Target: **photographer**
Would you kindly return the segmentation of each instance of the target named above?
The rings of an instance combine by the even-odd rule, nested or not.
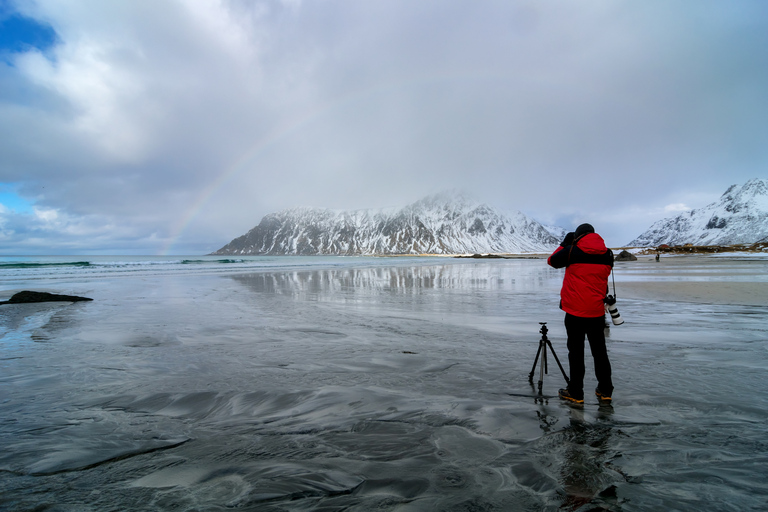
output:
[[[568,233],[560,245],[548,259],[548,264],[553,268],[566,268],[561,294],[560,308],[566,312],[565,321],[570,372],[570,381],[567,388],[559,390],[559,397],[577,403],[584,403],[583,383],[585,373],[584,356],[585,335],[589,341],[594,363],[598,385],[595,391],[596,395],[601,402],[610,402],[613,389],[611,377],[611,366],[608,358],[604,335],[605,321],[605,309],[604,302],[608,288],[608,281],[613,265],[613,254],[590,224],[581,224],[573,233]]]

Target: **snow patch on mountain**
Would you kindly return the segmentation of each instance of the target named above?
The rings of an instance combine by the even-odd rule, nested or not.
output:
[[[378,209],[347,211],[312,208],[293,208],[265,216],[260,223],[244,235],[233,240],[213,254],[220,255],[306,255],[442,254],[549,252],[557,246],[560,240],[541,224],[518,211],[504,213],[462,194],[445,193],[427,197],[403,208]]]
[[[559,226],[551,225],[543,225],[544,228],[558,240],[563,240],[569,231]]]
[[[753,179],[742,185],[733,185],[726,190],[719,200],[702,208],[688,211],[673,217],[660,220],[655,223],[646,231],[627,245],[637,247],[656,246],[664,244],[673,245],[682,245],[688,243],[695,245],[718,245],[749,244],[768,240],[768,179]]]

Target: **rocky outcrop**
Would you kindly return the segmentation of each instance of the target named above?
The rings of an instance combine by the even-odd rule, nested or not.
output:
[[[26,291],[15,293],[8,301],[1,301],[0,304],[15,304],[30,303],[53,302],[68,302],[91,301],[94,299],[84,297],[54,294],[46,292]]]
[[[623,250],[615,257],[615,261],[636,261],[637,257],[625,250]]]

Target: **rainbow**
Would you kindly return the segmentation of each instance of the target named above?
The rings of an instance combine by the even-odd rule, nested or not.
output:
[[[357,102],[369,101],[395,90],[428,84],[494,78],[488,74],[444,73],[419,76],[378,84],[372,87],[361,89],[331,101],[320,104],[278,125],[264,136],[258,139],[227,168],[218,173],[217,177],[199,193],[196,199],[171,229],[171,235],[159,254],[168,255],[189,226],[201,212],[206,204],[215,193],[238,174],[252,167],[251,163],[267,150],[318,119]]]
[[[242,171],[247,168],[247,164],[255,159],[263,152],[299,130],[317,118],[334,109],[341,101],[334,102],[316,107],[300,116],[289,120],[275,127],[271,132],[260,138],[251,146],[227,168],[220,172],[216,178],[207,186],[203,189],[187,211],[180,219],[171,230],[171,235],[168,242],[159,255],[168,255],[188,227],[194,220],[212,196],[225,184]]]

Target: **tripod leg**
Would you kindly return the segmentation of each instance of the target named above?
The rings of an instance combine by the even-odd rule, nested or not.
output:
[[[534,362],[530,373],[528,379],[529,377],[529,381],[532,385],[533,381],[533,378],[535,371],[540,355],[542,349],[543,343],[540,342]]]
[[[543,339],[541,343],[543,348],[540,366],[540,369],[538,385],[538,390],[541,395],[543,386],[543,376],[546,371],[546,360],[547,348],[546,344]]]
[[[570,382],[569,379],[553,348],[551,344],[551,342],[547,341],[548,345],[549,343],[550,350],[556,361],[566,382],[567,386]]]

